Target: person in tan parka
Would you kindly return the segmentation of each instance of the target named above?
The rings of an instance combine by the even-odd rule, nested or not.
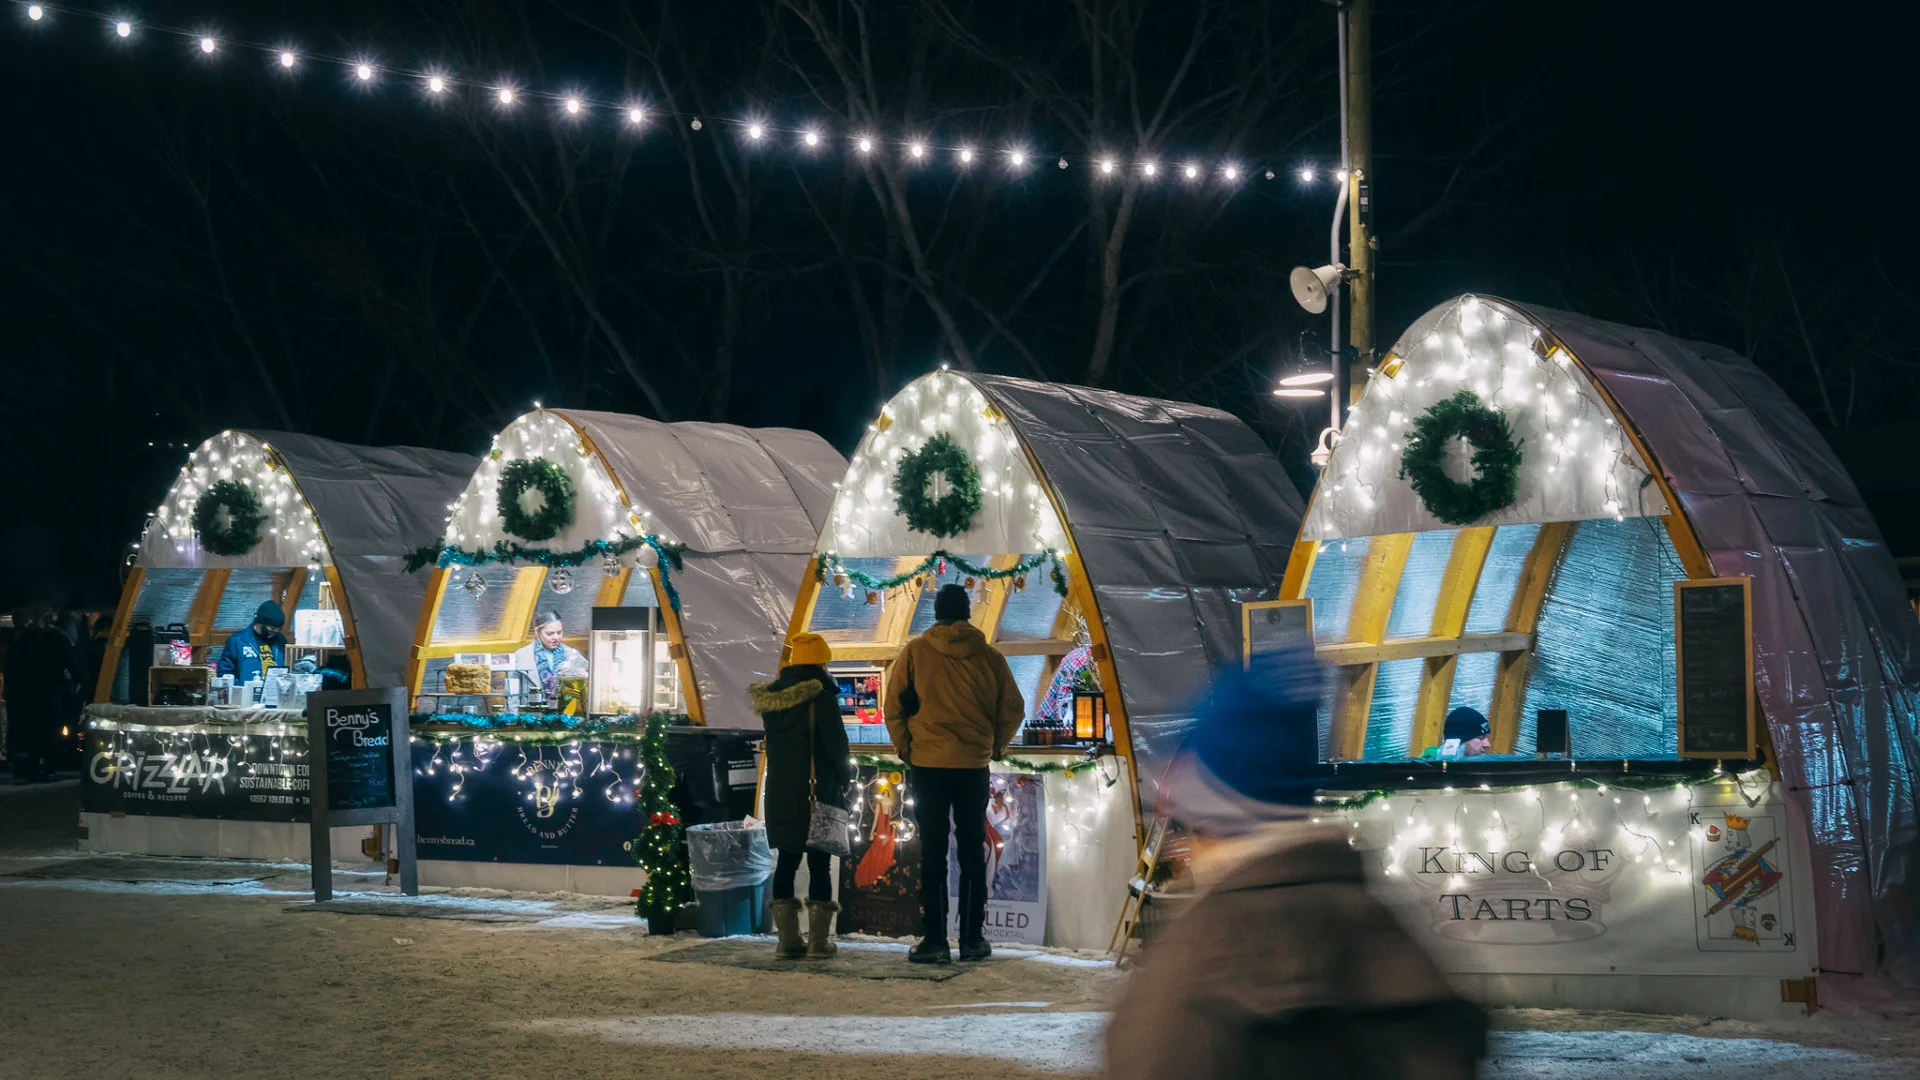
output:
[[[922,853],[921,893],[924,939],[909,952],[910,963],[951,963],[947,935],[947,851],[950,826],[958,847],[960,960],[984,960],[992,953],[983,933],[987,898],[985,831],[989,762],[1002,758],[1025,717],[1025,703],[1006,660],[969,621],[971,603],[963,587],[948,583],[935,594],[935,625],[905,645],[887,674],[884,714],[896,754],[909,765]]]

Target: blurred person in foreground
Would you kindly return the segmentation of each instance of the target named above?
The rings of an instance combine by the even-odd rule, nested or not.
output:
[[[1119,1080],[1158,1078],[1324,1077],[1447,1080],[1474,1076],[1487,1039],[1485,1013],[1453,991],[1437,968],[1367,888],[1361,860],[1340,826],[1312,824],[1309,815],[1321,774],[1316,708],[1321,676],[1309,649],[1255,657],[1253,670],[1222,678],[1167,778],[1170,815],[1193,832],[1193,870],[1200,892],[1187,911],[1147,948],[1116,1005],[1107,1035],[1108,1075]]]

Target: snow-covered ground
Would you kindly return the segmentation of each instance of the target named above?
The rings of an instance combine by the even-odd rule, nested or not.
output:
[[[335,904],[315,909],[305,866],[80,856],[47,818],[73,820],[71,786],[8,792],[0,802],[0,1078],[257,1076],[332,1077],[656,1076],[730,1078],[795,1076],[973,1078],[1097,1073],[1105,1007],[1126,976],[1092,957],[1016,948],[946,981],[834,976],[807,970],[768,972],[704,962],[656,962],[667,952],[701,946],[698,937],[650,938],[626,906],[595,898],[450,891],[398,898],[376,876],[338,877]],[[1920,1077],[1920,1034],[1911,1025],[1824,1013],[1804,1023],[1752,1024],[1707,1019],[1520,1010],[1504,1012],[1485,1076],[1509,1078],[1718,1077]],[[868,939],[848,944],[847,970],[884,974],[902,945]]]

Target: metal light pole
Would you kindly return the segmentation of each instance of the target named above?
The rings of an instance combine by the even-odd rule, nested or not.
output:
[[[1342,166],[1349,221],[1348,256],[1350,300],[1348,339],[1354,354],[1346,380],[1350,402],[1358,399],[1373,364],[1373,321],[1376,242],[1371,230],[1371,96],[1370,25],[1372,0],[1353,0],[1339,9],[1341,48]]]

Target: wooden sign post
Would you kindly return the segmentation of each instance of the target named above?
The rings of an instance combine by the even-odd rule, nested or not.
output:
[[[324,902],[332,898],[332,827],[387,823],[392,826],[402,893],[419,895],[410,744],[405,690],[394,688],[310,693],[306,699],[311,787],[311,852],[315,901]]]
[[[1679,753],[1680,757],[1751,761],[1756,755],[1756,712],[1750,577],[1685,580],[1675,582],[1676,687],[1678,700]]]

